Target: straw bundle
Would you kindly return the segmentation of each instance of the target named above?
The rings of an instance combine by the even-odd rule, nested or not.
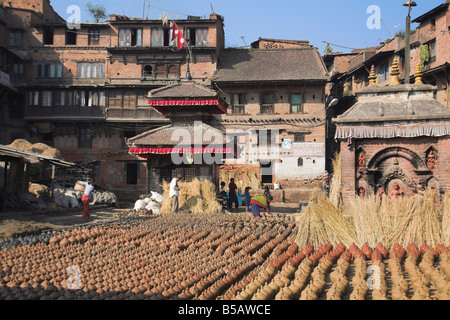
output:
[[[356,236],[355,243],[360,246],[367,242],[371,247],[375,246],[379,243],[383,243],[387,248],[392,248],[395,243],[403,242],[402,238],[404,237],[406,229],[412,216],[420,207],[418,199],[405,197],[396,199],[392,197],[386,196],[381,200],[377,195],[372,195],[362,199],[356,196],[350,200],[348,205],[345,209],[345,213],[353,220],[355,228]]]
[[[16,140],[12,142],[9,146],[10,147],[27,152],[29,152],[39,154],[44,156],[51,157],[61,159],[62,155],[60,151],[47,145],[43,143],[37,143],[33,144],[23,139],[16,139]]]
[[[446,246],[450,245],[450,189],[448,189],[445,194],[443,201],[443,206],[442,227],[442,238],[443,242]]]
[[[229,166],[225,167],[222,167],[219,174],[220,180],[224,182],[228,185],[231,178],[234,178],[237,187],[243,190],[248,186],[254,190],[261,189],[261,184],[258,175],[255,168],[250,167],[246,166],[240,166],[236,167]]]
[[[411,219],[408,226],[405,231],[403,239],[405,244],[412,243],[420,244],[422,243],[426,243],[434,247],[437,245],[442,243],[442,228],[439,217],[440,212],[436,204],[438,195],[435,190],[427,189],[423,198],[416,197],[416,199],[420,199],[420,207],[411,213]]]
[[[188,211],[194,214],[211,213],[216,213],[221,211],[221,206],[217,199],[216,192],[216,188],[214,184],[208,180],[203,180],[195,179],[191,182],[177,182],[180,188],[179,195],[179,212],[186,212]],[[162,186],[163,190],[163,201],[161,207],[161,214],[169,214],[172,210],[172,200],[169,196],[170,192],[170,183],[164,181]]]
[[[352,220],[346,218],[336,206],[328,199],[324,193],[318,190],[314,190],[311,196],[311,198],[303,216],[300,221],[297,242],[300,247],[308,243],[317,246],[324,243],[329,242],[335,245],[341,242],[345,245],[351,245],[356,237]]]
[[[338,152],[333,160],[332,158],[333,173],[330,185],[330,193],[329,197],[331,202],[333,203],[335,207],[340,208],[341,208],[342,204],[342,177],[341,160],[341,156]]]

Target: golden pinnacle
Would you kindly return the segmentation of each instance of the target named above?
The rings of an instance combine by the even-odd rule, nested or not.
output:
[[[398,77],[400,73],[398,66],[398,62],[396,56],[393,61],[392,67],[391,70],[391,80],[390,85],[400,85],[399,79]]]
[[[372,65],[368,79],[369,79],[369,87],[373,86],[377,86],[376,83],[377,75],[376,77],[374,65]]]
[[[422,74],[421,65],[422,64],[418,63],[416,68],[415,77],[415,85],[423,85],[422,78]]]

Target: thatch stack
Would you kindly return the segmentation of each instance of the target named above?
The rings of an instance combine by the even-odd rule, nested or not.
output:
[[[446,246],[450,244],[450,189],[446,193],[441,205],[439,201],[439,195],[435,190],[427,189],[424,194],[411,197],[401,197],[397,198],[386,195],[381,200],[379,196],[373,195],[367,196],[363,198],[356,196],[344,207],[341,201],[340,158],[338,154],[333,162],[334,172],[331,185],[330,198],[326,197],[324,193],[318,190],[314,192],[303,216],[301,217],[297,242],[300,246],[309,243],[316,245],[321,243],[330,242],[334,244],[341,242],[347,245],[354,243],[360,247],[365,243],[373,247],[380,243],[391,249],[396,243],[405,246],[411,243],[419,244],[426,243],[433,247],[442,244]]]
[[[225,182],[228,187],[231,178],[234,178],[237,187],[243,190],[248,186],[255,190],[260,189],[261,185],[260,181],[258,177],[259,168],[255,166],[241,165],[225,165],[220,168],[219,176],[221,181]]]
[[[43,156],[55,158],[60,159],[62,158],[61,152],[58,150],[47,145],[43,143],[37,143],[33,144],[28,141],[24,139],[16,139],[16,140],[12,142],[9,146],[9,147],[13,148],[27,152],[35,153]]]
[[[189,212],[195,214],[201,214],[205,213],[209,214],[221,212],[221,206],[217,199],[215,186],[211,181],[195,179],[191,182],[178,182],[180,190],[179,193],[179,212]],[[161,214],[167,214],[171,213],[172,207],[172,200],[169,196],[170,192],[170,183],[163,181],[163,200],[161,208]]]
[[[442,232],[443,232],[442,236],[444,243],[449,244],[450,244],[450,189],[448,189],[444,197],[443,202],[443,207],[442,228]]]
[[[342,243],[347,246],[351,245],[356,237],[353,222],[342,214],[326,196],[321,190],[315,190],[312,195],[305,212],[301,218],[296,242],[299,246],[303,246],[307,244],[311,244],[315,246],[328,242],[335,244]]]

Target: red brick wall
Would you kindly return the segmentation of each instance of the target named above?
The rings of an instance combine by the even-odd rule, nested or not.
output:
[[[415,152],[425,164],[426,162],[426,152],[431,146],[438,151],[438,165],[431,175],[420,175],[416,173],[414,165],[408,160],[399,156],[398,163],[410,176],[417,185],[422,179],[429,179],[433,177],[438,180],[440,189],[445,190],[450,187],[450,164],[448,160],[450,157],[450,137],[434,138],[436,137],[420,137],[418,138],[373,139],[364,139],[354,141],[350,149],[347,147],[347,141],[341,141],[342,173],[343,195],[344,200],[354,195],[357,188],[357,180],[361,175],[357,169],[356,159],[359,148],[362,147],[366,154],[366,160],[367,164],[380,152],[390,147],[401,147]],[[378,169],[384,173],[388,168],[394,164],[394,156],[381,162]]]

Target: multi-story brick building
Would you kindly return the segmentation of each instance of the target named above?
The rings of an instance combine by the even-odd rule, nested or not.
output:
[[[251,49],[226,49],[221,56],[218,70],[213,79],[213,84],[230,106],[227,114],[218,117],[216,122],[228,132],[240,136],[239,141],[241,148],[240,157],[236,160],[228,160],[227,164],[238,164],[257,167],[256,171],[260,173],[262,183],[270,185],[277,181],[284,185],[295,186],[295,180],[311,179],[321,175],[325,170],[325,124],[326,120],[325,107],[325,87],[327,80],[327,71],[318,51],[306,41],[260,39],[253,43]]]
[[[146,161],[129,154],[125,140],[147,130],[167,124],[169,120],[148,106],[147,94],[150,90],[178,82],[189,72],[194,81],[208,85],[210,77],[217,67],[218,56],[224,45],[223,17],[214,13],[208,18],[192,17],[175,21],[190,44],[190,62],[186,50],[177,51],[171,36],[171,25],[163,20],[132,19],[125,16],[111,15],[109,21],[97,23],[83,23],[72,29],[52,8],[49,0],[17,1],[6,2],[0,9],[8,12],[9,45],[1,51],[23,60],[24,77],[17,90],[21,92],[22,122],[16,133],[12,132],[1,141],[6,144],[15,138],[22,137],[34,142],[44,142],[60,150],[64,158],[74,161],[89,160],[96,161],[95,179],[100,186],[116,191],[141,192],[146,190]],[[11,24],[17,22],[19,28]]]
[[[450,19],[449,0],[445,0],[441,5],[412,20],[412,23],[419,23],[418,27],[411,32],[410,63],[409,78],[413,79],[417,64],[422,64],[423,82],[437,87],[436,96],[437,101],[450,108],[448,96],[450,50],[449,46],[450,40],[450,28],[449,23]],[[333,54],[323,57],[331,74],[331,81],[334,86],[332,92],[335,97],[345,101],[347,96],[355,96],[355,92],[367,86],[369,82],[368,75],[373,64],[377,77],[377,86],[389,85],[391,68],[394,58],[398,61],[400,72],[399,80],[404,83],[405,75],[404,63],[405,49],[405,35],[399,32],[394,38],[386,40],[376,47],[356,50],[351,51],[350,59],[346,56]],[[339,68],[334,69],[335,65]]]
[[[3,133],[5,145],[20,137],[35,142],[43,142],[60,150],[64,158],[73,161],[89,160],[95,163],[95,177],[98,185],[123,194],[142,192],[149,189],[147,160],[129,153],[126,140],[152,129],[170,124],[170,120],[148,106],[148,93],[152,90],[180,83],[186,78],[215,90],[229,104],[228,115],[217,116],[211,125],[222,130],[254,130],[255,136],[252,151],[244,148],[241,160],[229,160],[257,167],[263,183],[288,182],[312,178],[323,174],[326,160],[325,147],[326,132],[325,91],[327,72],[319,52],[306,41],[263,39],[254,42],[251,49],[225,49],[224,18],[214,12],[208,18],[192,17],[175,21],[190,45],[179,52],[172,40],[172,25],[170,21],[136,19],[114,14],[105,22],[83,23],[73,28],[53,10],[49,0],[16,0],[3,5],[0,10],[10,13],[7,28],[0,24],[0,32],[9,33],[10,44],[3,50],[23,64],[23,76],[18,86],[22,116],[18,116],[17,132]],[[243,146],[249,146],[247,137],[240,141]],[[270,149],[261,148],[268,142]],[[230,66],[236,67],[232,73]]]

